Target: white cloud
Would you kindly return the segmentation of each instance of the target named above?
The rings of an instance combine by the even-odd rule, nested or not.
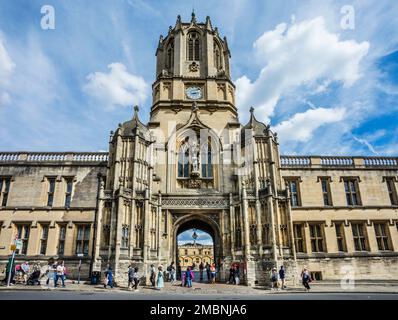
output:
[[[320,107],[316,109],[310,109],[302,113],[297,113],[292,117],[285,121],[283,121],[273,128],[278,134],[282,141],[296,141],[305,142],[312,138],[313,132],[321,126],[343,120],[345,113],[345,109],[341,108],[333,108],[329,109]]]
[[[361,75],[359,64],[363,57],[367,54],[369,47],[369,42],[359,43],[353,40],[340,40],[339,35],[328,31],[323,17],[319,17],[301,22],[294,22],[289,26],[284,23],[278,25],[274,30],[266,32],[254,42],[255,57],[263,67],[257,79],[253,82],[246,76],[242,76],[236,81],[237,89],[237,100],[241,110],[244,114],[250,106],[254,106],[263,121],[268,122],[274,111],[276,105],[283,94],[290,90],[294,90],[301,86],[306,86],[310,88],[314,88],[314,92],[320,92],[325,91],[328,85],[333,81],[342,82],[345,87],[351,86]]]
[[[354,136],[353,139],[359,143],[364,145],[373,153],[377,155],[379,154],[375,149],[371,143],[366,139],[360,138],[358,138]]]
[[[4,40],[0,32],[0,107],[10,103],[11,100],[10,95],[6,90],[9,85],[11,75],[13,74],[15,68],[15,64],[6,50]]]
[[[149,86],[142,77],[134,75],[128,72],[122,63],[112,63],[107,66],[110,70],[109,73],[96,72],[92,73],[87,76],[87,81],[82,90],[89,95],[95,98],[107,107],[138,105],[142,104],[147,99]]]
[[[15,64],[12,60],[7,51],[5,47],[4,41],[2,36],[0,32],[0,85],[3,84],[7,83],[10,75],[11,75],[15,68]]]

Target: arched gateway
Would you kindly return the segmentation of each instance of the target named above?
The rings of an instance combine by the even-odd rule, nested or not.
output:
[[[198,229],[205,232],[210,235],[213,241],[213,259],[218,268],[223,269],[223,259],[224,257],[222,249],[222,239],[219,226],[217,222],[212,219],[209,215],[193,213],[189,214],[183,215],[179,218],[173,223],[173,231],[172,236],[175,240],[173,243],[173,247],[171,251],[172,254],[170,258],[171,259],[175,258],[174,262],[179,260],[178,243],[178,236],[185,231],[192,229]],[[224,274],[220,272],[217,276],[219,280],[224,280]],[[192,263],[196,263],[193,260]]]

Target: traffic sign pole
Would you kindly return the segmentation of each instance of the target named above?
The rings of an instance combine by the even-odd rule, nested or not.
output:
[[[78,274],[78,284],[80,284],[80,280],[81,266],[82,262],[81,257],[84,255],[82,254],[78,254],[78,257],[81,259],[79,259]]]
[[[7,282],[7,287],[11,286],[10,285],[11,278],[13,266],[14,261],[15,257],[15,254],[16,250],[13,250],[13,251],[10,264],[8,268],[9,270]]]

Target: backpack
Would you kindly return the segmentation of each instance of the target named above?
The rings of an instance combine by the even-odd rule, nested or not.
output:
[[[168,272],[170,272],[172,268],[170,267],[172,266],[168,266],[167,269]]]

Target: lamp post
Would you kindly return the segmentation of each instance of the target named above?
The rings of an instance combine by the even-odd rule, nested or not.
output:
[[[192,237],[194,240],[194,247],[196,244],[196,240],[198,237],[197,232],[196,234],[196,230],[194,227]]]
[[[80,284],[80,276],[81,270],[82,260],[81,260],[84,255],[81,253],[77,254],[78,258],[79,256],[78,272],[78,284]]]

